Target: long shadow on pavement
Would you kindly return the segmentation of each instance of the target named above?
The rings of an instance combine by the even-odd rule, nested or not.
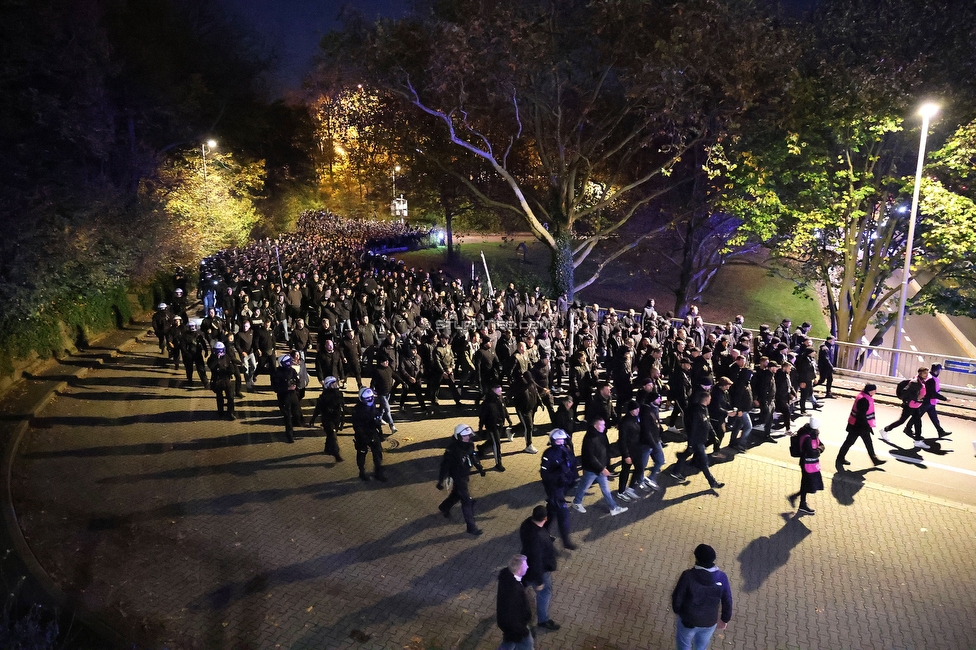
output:
[[[805,539],[811,532],[796,516],[784,515],[787,519],[785,525],[771,536],[761,536],[751,541],[742,551],[737,558],[740,563],[743,583],[741,588],[746,592],[753,592],[758,590],[769,576],[788,562],[792,549]]]
[[[835,474],[831,482],[831,494],[840,505],[850,506],[854,504],[854,496],[864,487],[867,472],[880,471],[880,468],[873,467],[855,471],[844,470]]]

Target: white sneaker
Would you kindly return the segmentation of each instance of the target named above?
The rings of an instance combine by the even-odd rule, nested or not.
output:
[[[629,487],[625,490],[625,494],[629,497],[634,500],[640,499],[640,495],[631,487]]]
[[[914,447],[923,449],[927,450],[931,448],[930,447],[924,440],[918,440],[914,442]]]
[[[513,433],[510,427],[506,429],[507,437],[507,442],[511,443],[512,441],[513,443]]]
[[[647,479],[647,483],[649,488],[655,490],[655,491],[659,490],[659,486],[657,482],[653,480],[649,479]]]
[[[525,447],[524,451],[527,453],[534,454],[538,453],[538,451],[533,445],[529,445]]]
[[[889,442],[888,432],[883,430],[882,430],[880,435],[881,435],[882,440],[885,442]]]
[[[572,506],[574,510],[581,513],[585,513],[586,511],[585,507],[580,503],[573,503]]]
[[[642,489],[649,489],[650,487],[649,483],[649,479],[645,477],[638,483],[638,487]]]
[[[611,516],[615,516],[627,511],[628,509],[627,507],[619,506],[616,507],[610,510],[610,514]]]
[[[618,491],[616,495],[617,499],[626,503],[626,502],[630,502],[632,500],[630,496],[624,491],[625,492],[620,492]]]

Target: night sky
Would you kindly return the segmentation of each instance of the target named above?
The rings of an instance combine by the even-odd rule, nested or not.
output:
[[[331,29],[339,26],[336,20],[341,8],[346,5],[355,8],[368,18],[380,16],[397,17],[408,12],[411,3],[406,0],[298,0],[221,0],[231,13],[236,15],[263,37],[276,54],[278,61],[276,76],[281,85],[274,90],[280,91],[298,88],[323,35]]]
[[[323,35],[331,29],[339,26],[336,19],[342,7],[347,5],[356,9],[368,18],[382,16],[396,18],[408,13],[412,3],[408,0],[221,0],[231,13],[239,17],[259,34],[273,50],[279,63],[274,76],[278,82],[274,90],[278,94],[298,88]],[[816,5],[819,0],[771,0],[778,3],[789,13],[796,14],[802,13]]]

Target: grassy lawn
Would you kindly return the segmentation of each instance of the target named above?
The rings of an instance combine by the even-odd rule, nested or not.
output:
[[[702,297],[700,309],[706,322],[725,323],[739,313],[744,314],[746,325],[755,328],[764,322],[774,329],[784,317],[789,317],[795,326],[806,320],[813,324],[812,336],[824,337],[829,331],[817,300],[812,292],[794,296],[792,282],[756,265],[733,262],[719,271],[710,288]],[[514,280],[518,286],[545,286],[548,282],[549,249],[532,238],[522,237],[509,242],[491,241],[461,241],[459,258],[449,265],[445,265],[446,249],[441,248],[395,254],[409,265],[432,270],[443,269],[454,277],[469,277],[473,262],[480,277],[484,276],[480,253],[484,252],[491,274],[493,284],[496,289]],[[673,307],[673,297],[666,289],[669,279],[655,276],[646,261],[637,255],[625,255],[593,285],[581,293],[581,300],[624,309],[632,307],[639,310],[650,297],[656,298],[660,312]],[[524,241],[527,249],[526,262],[522,262],[515,246]]]

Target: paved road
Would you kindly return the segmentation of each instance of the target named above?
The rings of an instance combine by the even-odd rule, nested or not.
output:
[[[537,483],[538,458],[506,446],[508,472],[471,480],[483,537],[467,536],[457,512],[449,522],[437,513],[436,471],[443,444],[455,421],[477,422],[471,409],[423,422],[404,422],[389,444],[390,484],[360,483],[353,461],[336,465],[321,454],[323,439],[309,436],[292,445],[283,443],[271,393],[249,395],[239,422],[215,421],[211,393],[179,388],[176,372],[161,365],[151,340],[75,381],[35,420],[14,465],[15,504],[25,536],[43,566],[59,585],[143,647],[196,648],[495,648],[501,639],[493,620],[495,575],[518,546],[515,530],[543,495]],[[783,497],[796,489],[800,476],[783,443],[761,447],[713,469],[728,485],[716,496],[698,474],[638,503],[620,517],[609,517],[596,495],[586,498],[587,514],[572,514],[581,548],[562,557],[550,613],[564,628],[540,634],[537,648],[623,650],[670,647],[674,618],[667,608],[670,591],[696,543],[711,542],[733,584],[737,615],[720,642],[729,648],[976,648],[973,604],[976,600],[976,508],[942,499],[971,503],[973,477],[934,464],[969,466],[963,436],[972,436],[972,425],[953,422],[955,454],[924,454],[928,468],[889,461],[883,473],[848,474],[812,499],[817,516],[796,518]],[[825,411],[827,443],[836,445],[849,402],[838,400]],[[854,452],[854,468],[866,466],[864,455]],[[340,440],[351,460],[351,439]],[[894,411],[881,407],[882,423]],[[677,445],[665,449],[670,462]]]

